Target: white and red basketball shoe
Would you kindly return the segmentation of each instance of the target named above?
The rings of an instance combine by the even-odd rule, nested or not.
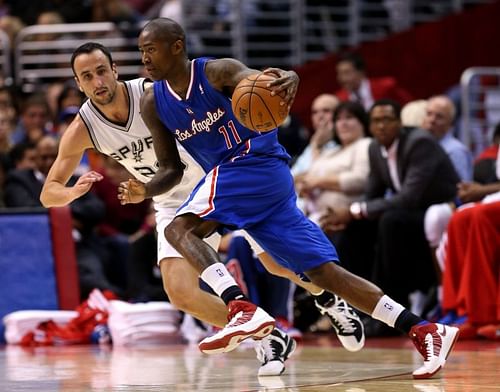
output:
[[[259,340],[270,334],[273,330],[275,325],[275,320],[261,308],[248,301],[234,300],[229,303],[229,313],[228,317],[229,321],[225,327],[215,334],[204,339],[199,343],[199,347],[202,352],[206,354],[214,354],[232,351],[244,340],[251,337],[256,340]]]
[[[444,367],[448,356],[458,338],[459,332],[458,328],[436,323],[428,323],[430,324],[418,325],[413,326],[409,334],[415,346],[424,358],[424,364],[413,372],[414,379],[423,379],[430,378]]]

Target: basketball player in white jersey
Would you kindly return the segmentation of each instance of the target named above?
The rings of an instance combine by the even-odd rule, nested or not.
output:
[[[79,113],[63,134],[61,139],[57,158],[49,172],[40,197],[42,204],[47,208],[67,205],[90,190],[93,183],[102,180],[102,175],[94,171],[85,172],[71,188],[66,185],[87,149],[94,149],[113,158],[127,169],[136,179],[129,180],[130,186],[146,184],[156,193],[156,184],[151,181],[157,171],[162,170],[162,158],[169,154],[176,155],[169,151],[155,151],[150,133],[139,114],[139,101],[148,82],[142,78],[126,81],[118,81],[118,72],[108,49],[98,43],[86,43],[75,50],[71,62],[76,81],[80,89],[89,98],[81,107]],[[153,198],[156,214],[158,238],[158,262],[161,270],[164,287],[171,302],[176,308],[210,324],[222,327],[227,323],[227,309],[221,299],[200,289],[198,272],[165,240],[164,230],[174,217],[177,209],[187,197],[205,173],[201,168],[182,147],[178,146],[180,158],[184,166],[184,173],[180,173],[180,182],[170,191]],[[272,334],[265,338],[258,347],[258,356],[262,363],[258,375],[280,375],[284,370],[284,362],[295,348],[296,343],[282,331],[275,329]],[[279,266],[267,255],[263,254],[264,263],[271,272],[290,279],[317,295],[322,290],[309,283],[303,282],[291,272]],[[358,351],[365,343],[361,325],[361,336],[345,335],[339,337],[346,348],[352,351]],[[206,239],[214,249],[218,248],[220,238],[217,233]],[[344,318],[338,326],[350,327],[349,321]]]

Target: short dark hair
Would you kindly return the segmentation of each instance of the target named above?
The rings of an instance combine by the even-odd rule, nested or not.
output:
[[[353,52],[345,52],[338,57],[337,64],[341,62],[347,62],[351,63],[356,70],[363,72],[365,71],[365,62],[363,58],[359,53]]]
[[[396,118],[400,120],[401,109],[401,105],[397,102],[393,100],[389,99],[379,99],[372,105],[369,111],[370,117],[374,108],[378,106],[391,106],[393,109]]]
[[[77,57],[82,54],[89,54],[97,50],[101,51],[108,59],[111,67],[113,63],[111,52],[107,48],[101,44],[94,42],[87,42],[76,49],[73,53],[71,57],[71,67],[74,74],[76,75],[74,67],[74,63]]]
[[[31,142],[21,142],[14,145],[9,152],[8,155],[10,161],[11,167],[15,167],[17,163],[21,161],[24,157],[25,154],[27,150],[34,149],[36,148],[35,144]]]
[[[174,20],[169,18],[164,17],[160,17],[152,20],[143,27],[142,31],[147,31],[152,33],[156,37],[164,41],[169,44],[173,43],[177,40],[181,40],[183,44],[184,51],[186,51],[186,35],[184,30],[181,25]]]
[[[360,103],[351,101],[342,101],[336,108],[333,114],[333,122],[335,123],[342,112],[346,112],[353,116],[362,124],[364,136],[370,136],[369,125],[369,119],[367,114],[364,108]],[[334,135],[333,140],[340,144],[340,140],[335,132]]]

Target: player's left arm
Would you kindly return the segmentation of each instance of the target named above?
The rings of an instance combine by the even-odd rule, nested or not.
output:
[[[146,89],[141,99],[141,115],[152,136],[153,141],[153,145],[159,166],[158,170],[148,183],[145,184],[135,179],[131,179],[120,184],[118,197],[122,204],[134,203],[138,203],[147,198],[162,194],[168,191],[180,183],[183,175],[184,165],[181,160],[174,137],[160,120],[156,110],[156,105],[154,97],[154,89],[151,87]]]
[[[228,58],[211,60],[206,63],[205,70],[207,78],[213,87],[224,93],[228,96],[231,96],[235,88],[240,81],[251,74],[260,73],[261,71],[254,69],[248,67],[236,59]],[[293,103],[299,82],[299,77],[295,71],[288,71],[278,68],[268,68],[262,72],[275,74],[279,78],[269,83],[269,87],[274,87],[272,95],[279,94],[283,91],[287,92],[283,100],[289,109]]]

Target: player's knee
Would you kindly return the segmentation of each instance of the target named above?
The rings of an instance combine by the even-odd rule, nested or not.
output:
[[[443,203],[430,206],[426,211],[424,219],[424,229],[427,241],[428,241],[431,247],[437,247],[441,238],[443,234],[446,229],[448,222],[451,217],[452,213],[451,207],[449,203]]]
[[[179,221],[177,221],[174,219],[170,224],[165,227],[164,234],[166,239],[171,245],[175,247],[180,241],[182,237],[182,232],[181,228],[182,226]]]

